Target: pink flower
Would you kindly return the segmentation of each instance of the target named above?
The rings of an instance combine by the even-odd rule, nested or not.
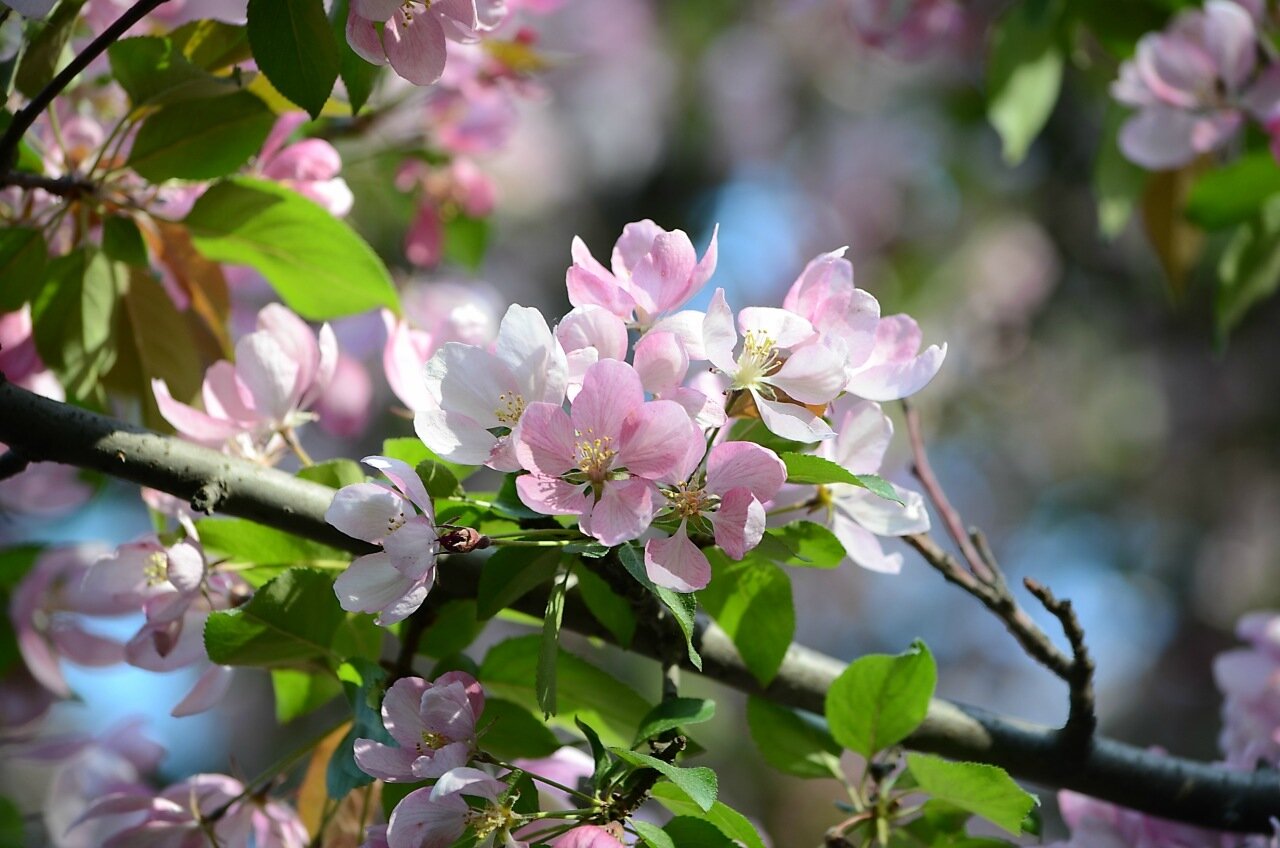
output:
[[[501,471],[515,471],[521,467],[513,453],[527,406],[538,403],[559,405],[564,400],[568,373],[565,355],[539,310],[512,304],[503,318],[493,352],[476,346],[453,343],[445,344],[426,365],[426,388],[431,404],[415,417],[415,431],[430,450],[445,459],[467,465],[486,465]]]
[[[83,591],[82,584],[85,574],[100,552],[86,547],[52,549],[41,554],[32,568],[18,584],[10,598],[9,615],[21,655],[32,675],[53,694],[65,698],[73,694],[61,671],[60,660],[64,658],[81,665],[96,667],[113,665],[124,660],[123,647],[117,642],[94,634],[80,626],[80,615],[119,615],[132,611],[132,605]]]
[[[730,381],[729,390],[749,393],[765,426],[778,435],[794,441],[811,442],[832,438],[834,434],[826,422],[803,404],[826,404],[839,394],[847,381],[846,358],[839,342],[821,337],[808,320],[788,310],[763,307],[749,307],[740,311],[737,322],[743,336],[741,344],[723,289],[717,289],[703,321],[703,335],[707,357]]]
[[[367,369],[359,360],[340,352],[336,361],[332,381],[314,405],[320,427],[327,433],[340,438],[356,438],[364,433],[369,422],[374,395],[374,385]]]
[[[679,519],[679,527],[669,539],[651,539],[645,546],[645,562],[648,575],[655,584],[681,592],[693,591],[706,587],[712,575],[706,555],[688,538],[688,525],[692,523],[696,531],[713,533],[717,544],[733,559],[739,560],[759,543],[765,530],[765,511],[763,503],[772,499],[786,480],[786,466],[771,450],[750,442],[726,442],[714,446],[708,454],[705,474],[684,474],[681,482],[663,490],[672,516]]]
[[[383,725],[399,746],[391,746],[363,738],[355,740],[354,752],[357,765],[370,776],[389,782],[415,782],[440,776],[446,772],[466,765],[476,751],[476,722],[484,707],[484,695],[479,683],[465,672],[448,672],[430,683],[416,677],[401,678],[389,688],[382,704]]]
[[[589,367],[568,415],[557,403],[533,403],[524,411],[515,452],[520,464],[532,473],[517,478],[517,490],[523,503],[542,514],[579,515],[582,531],[611,546],[640,536],[662,505],[656,482],[675,482],[678,470],[687,467],[689,457],[703,450],[703,437],[682,407],[671,401],[645,401],[640,378],[629,364],[606,359]]]
[[[844,257],[847,247],[814,257],[790,288],[783,301],[783,307],[809,320],[818,333],[841,342],[850,363],[863,363],[875,347],[875,336],[881,312],[879,303],[871,294],[855,287],[853,264]]]
[[[353,196],[346,182],[338,176],[342,166],[340,154],[329,142],[318,138],[308,138],[286,145],[289,136],[308,119],[303,113],[294,112],[280,116],[259,153],[256,169],[264,177],[282,184],[318,203],[336,217],[345,217],[353,205]]]
[[[335,591],[343,609],[354,612],[377,613],[377,624],[386,625],[402,620],[421,606],[434,582],[438,547],[431,500],[415,471],[403,461],[381,456],[368,456],[361,461],[383,472],[393,486],[374,483],[360,483],[344,487],[338,491],[326,513],[326,521],[349,536],[379,545],[384,550],[357,558],[335,581]]]
[[[964,9],[954,0],[846,0],[848,20],[860,39],[869,46],[880,48],[906,59],[919,58],[955,42],[964,30]]]
[[[1249,647],[1225,652],[1215,658],[1213,667],[1215,680],[1224,697],[1222,710],[1223,722],[1220,744],[1229,764],[1252,771],[1260,761],[1280,766],[1280,614],[1272,612],[1256,612],[1243,616],[1237,625],[1237,636],[1250,643]]]
[[[549,756],[537,759],[516,759],[513,764],[523,770],[549,779],[563,786],[577,788],[594,773],[595,766],[593,758],[581,749],[571,746],[563,746]],[[570,809],[577,806],[568,794],[551,786],[539,783],[539,798],[542,809]]]
[[[1055,844],[1049,848],[1220,848],[1239,847],[1266,844],[1260,840],[1205,830],[1161,819],[1072,792],[1063,790],[1058,796],[1061,813],[1072,834],[1068,841]]]
[[[626,225],[612,252],[611,270],[604,268],[592,255],[580,238],[575,237],[572,247],[573,264],[566,275],[569,300],[575,307],[590,304],[601,306],[624,320],[646,328],[680,307],[696,294],[714,273],[717,260],[717,233],[713,233],[706,252],[700,262],[687,234],[680,230],[665,231],[649,219]]]
[[[330,384],[336,367],[338,348],[332,329],[325,323],[318,336],[296,314],[280,304],[269,304],[258,313],[257,330],[244,336],[236,343],[236,362],[219,361],[207,370],[202,393],[205,408],[203,412],[175,400],[163,380],[152,380],[152,386],[161,414],[186,439],[260,461],[273,462],[285,448],[280,435],[315,418],[309,411]]]
[[[513,801],[499,802],[507,787],[505,783],[475,768],[455,768],[441,776],[432,787],[417,790],[404,797],[392,812],[386,832],[388,848],[448,848],[455,843],[468,827],[474,828],[478,845],[482,846],[499,841],[508,848],[522,848],[527,844],[510,837],[510,830],[521,821],[510,805]],[[472,807],[464,797],[482,799],[486,804]]]
[[[469,0],[352,0],[346,26],[347,40],[356,53],[373,64],[390,64],[397,74],[415,85],[430,85],[439,80],[444,70],[447,56],[446,39],[463,42],[476,40],[482,32],[493,28],[501,17],[494,3]],[[486,10],[486,19],[482,20],[478,4]],[[384,24],[380,34],[377,26],[378,22]]]
[[[867,358],[859,365],[853,368],[845,388],[851,394],[868,400],[881,401],[897,400],[910,396],[926,386],[938,372],[946,357],[947,345],[932,345],[921,352],[922,334],[917,322],[908,315],[898,314],[882,317],[877,325],[873,348]]]
[[[931,524],[920,494],[894,485],[894,490],[905,506],[880,497],[868,490],[851,484],[836,483],[818,487],[816,495],[811,487],[789,487],[774,505],[791,503],[807,505],[816,500],[807,516],[828,526],[844,546],[849,561],[874,571],[897,574],[902,568],[902,554],[885,554],[877,537],[926,532]],[[845,396],[833,403],[831,411],[837,430],[836,439],[820,444],[815,453],[857,474],[878,473],[893,433],[892,423],[877,404]],[[792,520],[796,515],[788,513],[785,520]]]
[[[555,336],[565,353],[568,367],[567,396],[571,401],[581,389],[582,380],[588,367],[601,359],[626,360],[629,346],[628,331],[624,321],[605,308],[592,304],[574,307],[555,327]]]
[[[1237,135],[1243,123],[1243,108],[1260,109],[1256,93],[1245,90],[1255,70],[1258,46],[1255,22],[1244,6],[1230,0],[1208,0],[1203,10],[1194,9],[1181,12],[1164,32],[1146,34],[1138,43],[1135,56],[1121,66],[1119,79],[1111,87],[1115,99],[1140,110],[1122,126],[1118,142],[1126,157],[1149,169],[1172,169],[1188,163],[1198,155],[1220,148]]]
[[[397,188],[405,192],[419,187],[421,194],[418,211],[405,236],[405,255],[412,264],[423,268],[435,266],[442,258],[444,222],[460,214],[476,219],[492,213],[495,203],[495,188],[491,179],[468,159],[458,158],[443,167],[432,167],[418,160],[409,160],[401,166],[396,179]]]
[[[615,835],[605,828],[594,825],[583,825],[573,829],[558,838],[552,843],[555,848],[623,848],[623,844]]]
[[[675,333],[662,330],[650,330],[636,343],[633,354],[633,364],[647,393],[656,399],[672,400],[681,405],[700,428],[722,427],[727,421],[723,393],[719,391],[705,392],[693,386],[684,385],[691,359],[687,344]]]

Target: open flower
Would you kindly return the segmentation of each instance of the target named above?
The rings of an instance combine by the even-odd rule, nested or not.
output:
[[[742,332],[741,342],[722,289],[717,289],[704,319],[703,332],[707,357],[730,381],[729,390],[749,393],[764,425],[775,434],[794,441],[809,442],[832,438],[834,433],[822,418],[804,405],[824,405],[839,395],[847,380],[846,357],[839,344],[820,335],[808,320],[789,310],[764,307],[749,307],[739,311],[737,323]]]
[[[671,401],[645,401],[640,378],[630,364],[606,359],[589,367],[568,415],[559,404],[533,403],[525,411],[515,452],[521,465],[532,473],[517,478],[517,493],[528,507],[544,514],[579,515],[582,531],[611,546],[640,536],[663,503],[656,482],[675,482],[679,470],[688,466],[689,456],[703,450],[702,435],[681,406]]]
[[[398,75],[416,85],[430,85],[439,80],[444,70],[447,58],[446,39],[463,42],[476,40],[482,30],[491,29],[502,17],[493,2],[481,2],[486,12],[483,20],[475,0],[352,0],[346,26],[347,40],[356,53],[373,64],[390,64]],[[383,23],[381,33],[376,26]]]
[[[575,237],[572,247],[573,264],[565,275],[569,299],[574,306],[594,304],[605,308],[620,318],[646,328],[686,303],[712,277],[717,261],[717,236],[714,231],[704,257],[699,261],[689,236],[681,230],[665,231],[650,219],[627,224],[613,249],[610,270],[597,261],[580,238]]]
[[[357,739],[353,745],[357,765],[370,776],[389,782],[414,782],[437,777],[452,769],[466,765],[475,752],[477,720],[484,707],[484,695],[479,683],[465,672],[448,672],[430,683],[418,677],[401,678],[389,688],[382,704],[383,725],[399,747],[387,745],[365,738]]]
[[[512,304],[503,318],[493,352],[476,346],[456,343],[445,344],[426,365],[427,391],[436,408],[418,413],[414,428],[427,447],[446,460],[468,465],[484,464],[501,471],[519,470],[513,451],[524,412],[531,403],[560,404],[564,398],[568,373],[565,355],[539,310]]]
[[[340,154],[328,141],[318,138],[307,138],[287,144],[289,136],[308,119],[302,112],[292,112],[280,116],[259,153],[256,169],[264,177],[288,187],[319,204],[336,217],[345,217],[353,206],[353,196],[346,182],[339,176],[342,166]]]
[[[910,396],[925,387],[939,371],[947,354],[947,345],[932,345],[921,352],[922,334],[916,321],[905,313],[882,317],[877,324],[873,348],[862,364],[852,369],[846,388],[851,394],[868,400],[879,401],[897,400]]]
[[[776,495],[787,477],[786,466],[774,452],[755,443],[734,441],[717,444],[708,454],[705,476],[662,489],[672,513],[681,522],[671,538],[650,540],[645,546],[645,562],[648,575],[655,584],[685,593],[706,587],[711,577],[710,565],[704,553],[688,538],[688,526],[691,522],[698,530],[710,529],[717,544],[733,559],[738,560],[760,543],[766,524],[764,504]]]
[[[461,837],[468,827],[474,829],[477,846],[485,846],[499,841],[508,848],[527,845],[511,837],[510,831],[520,823],[520,817],[511,807],[513,800],[499,801],[508,785],[476,768],[455,768],[442,775],[432,787],[417,790],[404,797],[392,812],[385,837],[390,848],[449,848]],[[473,807],[466,801],[466,797],[481,799],[482,804]]]
[[[357,558],[335,581],[335,591],[343,609],[356,612],[378,613],[377,624],[386,625],[402,620],[421,606],[434,582],[438,546],[431,500],[415,471],[403,461],[382,456],[368,456],[361,461],[383,472],[393,486],[374,483],[360,483],[340,488],[326,513],[326,521],[349,536],[379,545],[384,550]]]

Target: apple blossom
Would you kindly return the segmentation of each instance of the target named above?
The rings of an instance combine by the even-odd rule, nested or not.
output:
[[[729,391],[749,395],[764,425],[775,434],[794,441],[811,442],[832,438],[835,434],[822,418],[806,405],[825,405],[839,394],[847,381],[846,359],[838,340],[820,335],[808,320],[788,310],[768,307],[747,307],[739,313],[737,323],[742,332],[741,344],[723,289],[717,289],[703,321],[703,332],[707,358],[730,380]]]
[[[521,467],[513,452],[526,408],[535,403],[560,404],[565,396],[568,368],[564,353],[538,309],[513,304],[503,317],[493,352],[471,345],[446,343],[426,365],[426,383],[432,406],[415,416],[415,430],[426,446],[444,459],[466,465],[486,465],[501,471],[513,471]]]
[[[325,515],[326,521],[349,536],[379,545],[384,550],[357,558],[337,579],[334,588],[342,608],[354,612],[377,613],[377,623],[384,625],[402,620],[421,606],[434,582],[438,546],[432,502],[416,472],[406,462],[388,457],[368,456],[361,461],[381,471],[392,484],[360,483],[340,488]]]
[[[623,844],[616,835],[605,828],[595,825],[582,825],[571,830],[556,839],[552,844],[556,848],[623,848]]]
[[[512,838],[509,831],[520,823],[520,817],[510,806],[512,802],[500,800],[507,787],[505,783],[477,769],[464,767],[454,769],[442,775],[432,787],[416,790],[403,798],[391,813],[386,833],[388,848],[450,848],[469,827],[474,830],[477,846],[486,846],[502,837],[502,844],[510,848],[522,848],[526,844]],[[484,805],[472,807],[464,798],[480,799]]]
[[[679,519],[679,526],[669,539],[650,539],[645,545],[645,562],[648,576],[655,584],[682,592],[694,591],[705,587],[711,579],[711,569],[705,553],[689,539],[688,526],[692,523],[696,531],[711,530],[717,543],[732,559],[739,560],[759,543],[764,533],[766,521],[763,503],[773,499],[787,478],[786,466],[773,451],[751,442],[734,441],[717,444],[708,452],[705,474],[687,474],[675,486],[662,489],[673,517]]]
[[[465,672],[447,672],[430,683],[416,677],[400,678],[388,689],[381,707],[384,727],[398,745],[392,747],[364,737],[355,740],[354,751],[357,765],[370,776],[389,782],[414,782],[437,777],[452,769],[467,765],[477,750],[477,721],[484,708],[484,694],[478,682]]]
[[[867,358],[852,370],[845,388],[851,394],[872,401],[898,400],[910,396],[926,386],[940,370],[947,353],[947,345],[932,345],[921,351],[922,333],[916,321],[905,313],[882,317],[877,325],[873,348]]]
[[[337,340],[328,324],[322,326],[318,337],[296,314],[280,304],[269,304],[258,313],[255,331],[242,337],[236,344],[236,362],[219,361],[207,370],[202,389],[204,412],[174,399],[163,379],[152,379],[152,386],[161,414],[182,436],[196,442],[264,462],[274,462],[286,446],[282,435],[316,417],[309,410],[319,399],[332,380],[338,356]]]
[[[964,32],[964,6],[954,0],[843,0],[850,26],[865,44],[886,50],[905,59],[922,58],[941,47],[946,47]]]
[[[346,26],[347,40],[356,53],[373,64],[389,64],[403,78],[416,85],[430,85],[439,80],[445,68],[447,55],[446,40],[466,42],[476,40],[482,32],[493,28],[501,20],[503,9],[491,0],[364,0],[352,0]],[[384,24],[380,32],[376,24]]]
[[[516,446],[516,458],[529,473],[516,479],[518,495],[527,507],[544,514],[579,515],[581,531],[610,546],[639,537],[662,506],[656,482],[675,482],[677,473],[704,446],[702,435],[682,407],[671,401],[645,401],[640,379],[631,365],[613,360],[603,360],[589,367],[568,414],[557,403],[531,403],[524,412]]]
[[[258,156],[256,171],[266,178],[286,186],[319,204],[336,217],[345,217],[351,209],[354,199],[347,183],[338,175],[342,166],[340,154],[329,142],[319,138],[308,138],[287,144],[288,137],[308,119],[302,112],[292,112],[281,116],[266,139]]]
[[[1223,723],[1220,745],[1229,763],[1242,769],[1254,769],[1261,761],[1274,766],[1280,763],[1280,616],[1273,612],[1256,612],[1244,616],[1237,624],[1237,635],[1251,645],[1219,654],[1213,662],[1214,680],[1224,697],[1222,709]]]
[[[700,261],[687,234],[680,230],[666,231],[649,219],[627,224],[612,250],[611,271],[596,261],[582,240],[575,236],[572,247],[573,264],[565,274],[569,300],[575,306],[592,304],[604,307],[617,316],[642,328],[649,327],[684,304],[697,293],[713,274],[717,263],[717,231],[713,233],[704,257]]]

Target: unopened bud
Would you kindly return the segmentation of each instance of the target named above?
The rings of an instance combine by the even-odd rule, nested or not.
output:
[[[468,553],[475,550],[488,548],[491,541],[488,536],[482,534],[473,528],[464,527],[451,529],[440,536],[438,540],[441,547],[444,551],[458,553]]]

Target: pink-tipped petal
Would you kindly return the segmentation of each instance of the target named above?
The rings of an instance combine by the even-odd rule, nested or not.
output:
[[[643,404],[624,424],[618,450],[618,463],[634,474],[647,479],[674,482],[688,476],[688,464],[692,455],[695,463],[701,455],[705,445],[701,432],[692,422],[684,408],[675,402],[659,400]]]
[[[644,392],[639,377],[631,365],[615,360],[601,360],[587,369],[581,390],[574,400],[570,413],[574,430],[580,440],[609,438],[616,442],[622,432],[624,420],[644,403]]]
[[[785,482],[787,474],[785,463],[771,450],[755,443],[734,441],[715,444],[707,458],[707,490],[715,494],[724,494],[733,489],[745,486],[760,502],[771,500]]]
[[[657,585],[680,592],[691,592],[704,588],[710,582],[711,568],[706,556],[688,538],[685,522],[683,520],[675,534],[668,539],[652,539],[645,544],[645,561],[647,576]]]
[[[516,481],[517,493],[523,503],[534,511],[548,515],[580,515],[590,509],[591,499],[582,491],[582,487],[573,485],[558,478],[530,474],[518,477]]]
[[[405,500],[384,486],[372,483],[360,483],[343,487],[336,494],[325,515],[326,521],[348,536],[370,542],[379,543],[386,537],[392,528],[400,524],[405,518]]]
[[[552,478],[557,477],[577,467],[577,440],[573,420],[558,406],[545,403],[533,403],[528,406],[521,418],[516,445],[516,457],[524,468],[544,477]]]
[[[358,767],[367,774],[377,779],[392,783],[403,782],[416,782],[419,778],[413,773],[413,764],[420,756],[414,748],[393,747],[362,738],[354,741],[354,758]]]
[[[735,488],[725,494],[718,509],[711,516],[716,543],[733,559],[739,560],[761,542],[766,525],[765,511],[762,505],[747,488]]]
[[[363,463],[382,472],[402,494],[418,507],[429,520],[433,518],[432,501],[416,471],[404,461],[389,457],[372,455],[362,458]]]
[[[210,665],[190,691],[173,709],[170,714],[174,717],[183,717],[207,711],[220,702],[230,687],[234,674],[233,670],[230,666]]]
[[[752,389],[752,395],[763,423],[772,432],[787,439],[808,443],[834,438],[836,434],[825,421],[804,407],[793,404],[767,400]]]
[[[418,412],[414,419],[415,432],[428,448],[444,460],[465,465],[479,466],[488,462],[498,440],[476,421],[462,414],[440,410]]]
[[[650,393],[660,395],[673,390],[683,382],[689,367],[689,356],[676,336],[669,332],[649,332],[638,341],[635,347],[633,363],[645,390]]]
[[[646,480],[634,478],[628,480],[611,482],[605,485],[601,498],[580,521],[581,530],[608,546],[613,546],[639,537],[648,527],[657,511],[659,495],[654,484]]]
[[[430,13],[417,13],[410,18],[401,12],[391,16],[383,30],[383,44],[387,59],[397,74],[415,85],[431,85],[439,80],[444,70],[447,56],[446,49],[446,34],[439,17]]]

